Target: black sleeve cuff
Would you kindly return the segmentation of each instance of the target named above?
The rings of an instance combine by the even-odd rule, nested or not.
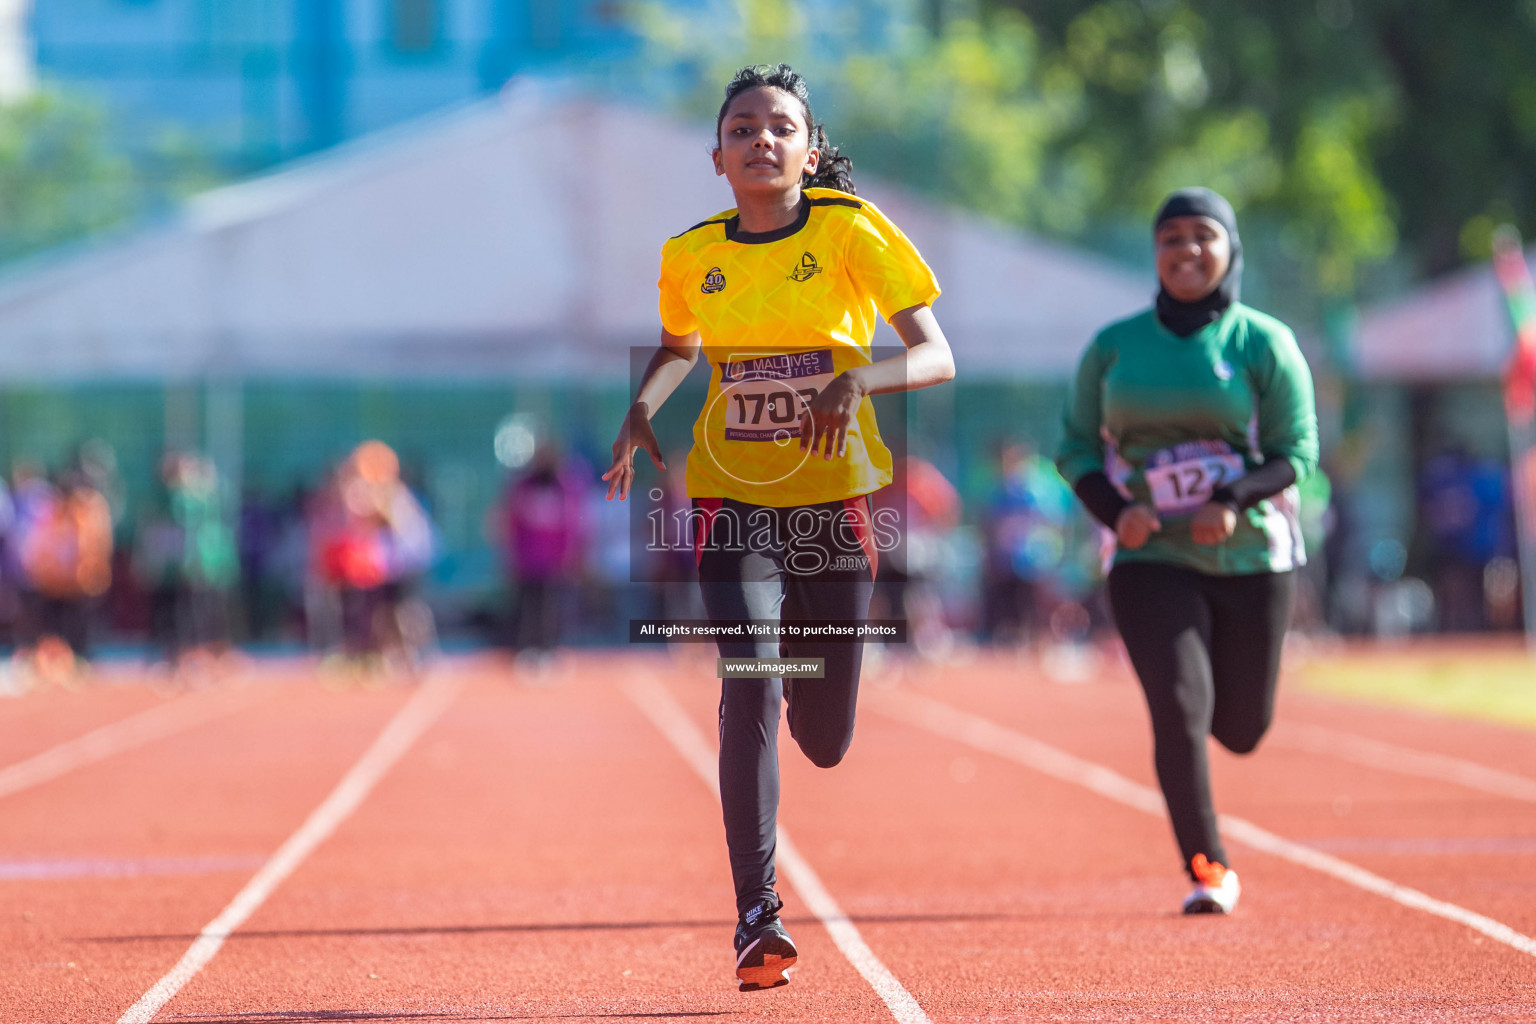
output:
[[[1238,511],[1253,507],[1263,500],[1279,493],[1298,481],[1295,469],[1289,459],[1281,457],[1270,459],[1243,477],[1215,490],[1210,498],[1213,502],[1226,504]]]
[[[1120,514],[1130,504],[1101,470],[1083,475],[1074,486],[1074,492],[1092,515],[1113,531]]]

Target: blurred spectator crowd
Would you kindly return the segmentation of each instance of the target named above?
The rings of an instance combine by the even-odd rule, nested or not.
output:
[[[687,515],[679,452],[655,486],[624,504],[604,501],[590,462],[547,439],[505,481],[485,520],[484,542],[495,554],[498,586],[470,609],[437,601],[429,576],[442,547],[423,493],[406,482],[398,454],[379,440],[361,443],[310,485],[276,501],[248,493],[237,504],[212,461],[196,452],[172,451],[162,457],[152,500],[129,511],[110,446],[90,441],[55,470],[20,460],[0,489],[0,631],[14,650],[11,679],[69,682],[103,645],[141,652],[187,678],[214,674],[238,645],[314,650],[341,667],[409,673],[437,642],[439,621],[454,640],[507,647],[537,667],[561,644],[623,643],[629,618],[702,618],[693,579],[692,542],[646,543],[657,524]],[[910,454],[897,460],[895,482],[874,500],[902,516],[902,544],[882,555],[873,617],[907,619],[912,653],[937,660],[968,644],[1043,648],[1075,646],[1110,628],[1101,583],[1109,535],[1086,516],[1050,461],[1021,439],[1001,439],[991,449],[985,500],[968,502],[933,462]],[[1319,473],[1303,489],[1303,526],[1311,561],[1304,570],[1295,627],[1308,632],[1396,636],[1413,632],[1511,630],[1522,621],[1508,468],[1451,448],[1426,462],[1418,476],[1417,529],[1409,542],[1360,537],[1351,489],[1339,474]]]
[[[413,670],[421,653],[435,642],[433,617],[419,590],[435,550],[434,530],[423,504],[401,477],[399,459],[387,445],[373,440],[359,445],[310,489],[297,492],[283,507],[248,499],[235,512],[214,463],[197,453],[174,451],[163,455],[152,499],[128,516],[110,446],[92,441],[52,474],[30,461],[14,466],[9,486],[0,488],[0,622],[13,646],[11,686],[39,682],[67,684],[79,678],[98,646],[137,640],[152,658],[186,679],[197,680],[217,673],[237,643],[297,640],[341,664],[363,669]]]

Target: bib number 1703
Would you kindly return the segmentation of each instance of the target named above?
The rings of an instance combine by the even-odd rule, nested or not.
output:
[[[765,422],[772,424],[790,424],[799,422],[801,414],[820,392],[818,388],[789,389],[781,386],[767,391],[746,391],[740,385],[729,394],[736,407],[732,419],[735,426],[759,425]]]
[[[773,442],[783,445],[799,434],[799,421],[810,405],[835,377],[831,349],[738,356],[721,362],[720,400],[723,405],[725,440]]]

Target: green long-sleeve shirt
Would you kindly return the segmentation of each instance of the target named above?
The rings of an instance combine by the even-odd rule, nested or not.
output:
[[[1216,488],[1272,458],[1290,459],[1299,482],[1317,468],[1318,446],[1314,394],[1310,372],[1290,329],[1274,318],[1236,302],[1218,320],[1184,339],[1167,330],[1150,310],[1108,326],[1098,334],[1083,355],[1067,407],[1057,466],[1071,485],[1092,471],[1104,471],[1135,500],[1156,507],[1163,527],[1140,549],[1116,551],[1115,563],[1134,561],[1172,563],[1215,576],[1287,571],[1305,562],[1293,487],[1240,513],[1236,533],[1223,545],[1196,545],[1190,536],[1189,518]]]

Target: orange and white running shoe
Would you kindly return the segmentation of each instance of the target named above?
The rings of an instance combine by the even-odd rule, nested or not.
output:
[[[1203,854],[1196,854],[1191,863],[1192,870],[1197,880],[1197,885],[1183,902],[1183,914],[1229,914],[1235,909],[1241,892],[1241,886],[1236,872],[1217,862],[1210,861]]]

